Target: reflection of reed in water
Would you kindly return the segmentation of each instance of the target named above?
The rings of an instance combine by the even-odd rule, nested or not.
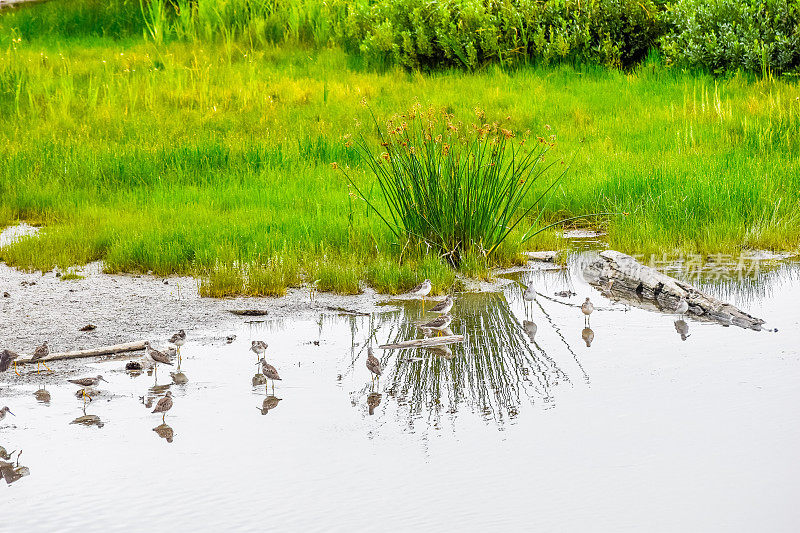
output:
[[[457,411],[459,404],[464,404],[501,424],[517,415],[524,397],[533,402],[536,396],[548,396],[552,380],[562,374],[553,361],[541,355],[531,347],[525,330],[513,314],[503,294],[466,295],[458,299],[453,323],[455,332],[464,334],[467,340],[461,345],[452,345],[445,353],[441,349],[416,352],[423,357],[411,358],[408,351],[398,352],[397,358],[384,358],[388,395],[398,397],[400,405],[407,405],[412,419],[426,412],[437,417],[442,410],[452,413]],[[412,319],[404,321],[389,342],[395,342],[417,337],[419,333]],[[443,357],[439,353],[448,354]]]

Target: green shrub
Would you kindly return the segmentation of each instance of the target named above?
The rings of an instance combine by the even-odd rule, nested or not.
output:
[[[779,73],[797,71],[800,67],[800,2],[785,0],[678,0],[668,7],[665,17],[671,29],[662,39],[662,47],[667,61],[682,66],[707,70],[717,74],[736,69],[766,73],[772,71]]]

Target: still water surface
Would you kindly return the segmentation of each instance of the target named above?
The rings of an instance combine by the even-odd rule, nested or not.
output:
[[[184,385],[171,385],[176,404],[166,417],[167,429],[142,403],[163,394],[172,381],[165,367],[155,376],[129,376],[120,361],[94,363],[109,382],[85,413],[99,417],[102,427],[69,423],[84,414],[73,386],[49,386],[50,405],[36,401],[33,385],[8,399],[17,415],[0,422],[0,446],[20,450],[31,475],[0,489],[3,510],[0,531],[261,530],[477,530],[613,530],[796,531],[800,524],[800,416],[800,315],[792,304],[800,300],[800,268],[788,263],[743,282],[703,281],[703,288],[762,318],[779,332],[758,332],[688,320],[689,336],[682,340],[672,317],[609,301],[583,281],[576,264],[564,271],[530,272],[516,276],[524,283],[534,282],[541,296],[533,303],[523,301],[519,285],[509,285],[502,293],[457,295],[452,330],[468,340],[445,351],[376,351],[386,371],[374,386],[365,367],[366,347],[421,336],[414,323],[423,317],[419,301],[370,317],[320,316],[318,321],[267,321],[242,325],[233,344],[225,344],[226,331],[192,331],[183,352]],[[248,349],[253,338],[269,342],[268,358],[283,376],[266,406],[264,386],[252,387],[256,358]],[[592,314],[590,333],[577,306],[587,295],[602,309]],[[570,288],[578,295],[559,299],[553,293]]]

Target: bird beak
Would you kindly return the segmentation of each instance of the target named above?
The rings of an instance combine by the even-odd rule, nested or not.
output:
[[[7,412],[13,416],[16,416],[14,413],[9,410]]]
[[[105,379],[101,377],[100,380],[102,380],[104,382],[108,383],[106,379],[105,381]]]

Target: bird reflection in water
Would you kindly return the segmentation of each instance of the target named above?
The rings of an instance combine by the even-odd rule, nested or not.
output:
[[[170,375],[172,379],[174,384],[179,385],[185,385],[189,380],[185,373],[179,370],[176,372],[171,372]]]
[[[74,424],[81,425],[88,427],[97,426],[95,427],[101,428],[104,426],[104,422],[96,415],[90,414],[86,414],[86,407],[84,406],[83,412],[84,414],[70,422],[70,424]]]
[[[523,320],[523,328],[530,341],[531,342],[535,342],[535,337],[538,328],[536,324],[532,321],[528,320]]]
[[[22,451],[20,450],[17,454],[16,462],[11,462],[11,457],[14,452],[8,454],[4,448],[0,447],[0,458],[4,459],[0,461],[0,478],[4,479],[9,486],[23,477],[30,475],[30,471],[26,466],[21,466],[19,461]]]
[[[34,396],[37,402],[44,404],[48,406],[50,405],[51,398],[51,394],[47,391],[45,387],[44,387],[34,392]]]
[[[382,394],[373,392],[367,396],[367,401],[368,411],[370,416],[374,415],[374,409],[380,405],[382,398]]]
[[[152,429],[159,437],[165,439],[168,443],[172,443],[174,438],[174,429],[165,423],[162,424]]]
[[[689,331],[689,326],[687,322],[682,319],[674,321],[674,326],[676,331],[680,336],[682,341],[684,341],[691,335],[687,332]]]
[[[252,386],[254,387],[258,387],[262,385],[266,386],[267,382],[267,378],[266,377],[263,373],[259,372],[253,376],[252,381]]]
[[[261,407],[257,408],[261,413],[262,415],[266,415],[270,411],[276,408],[278,405],[278,403],[283,400],[273,395],[269,395],[264,399]]]
[[[581,336],[587,347],[591,347],[591,343],[593,342],[595,335],[594,331],[590,327],[586,327],[581,331]]]

